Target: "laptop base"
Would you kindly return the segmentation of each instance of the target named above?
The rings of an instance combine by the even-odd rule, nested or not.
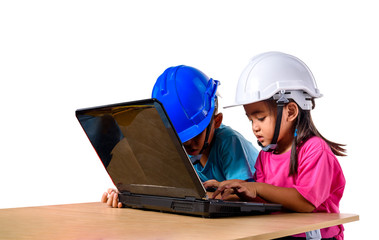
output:
[[[282,210],[281,204],[275,204],[248,202],[243,202],[225,201],[217,199],[210,199],[206,200],[193,198],[189,197],[185,199],[143,195],[138,195],[127,193],[119,193],[119,200],[123,205],[125,207],[153,210],[163,212],[203,217],[208,218],[214,218],[236,216],[256,215],[265,214],[269,212],[276,212]]]

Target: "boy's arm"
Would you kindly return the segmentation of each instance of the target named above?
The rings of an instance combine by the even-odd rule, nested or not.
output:
[[[122,203],[118,201],[118,191],[115,189],[109,188],[108,191],[103,193],[101,200],[101,202],[105,203],[109,206],[115,208],[120,208],[122,207]]]

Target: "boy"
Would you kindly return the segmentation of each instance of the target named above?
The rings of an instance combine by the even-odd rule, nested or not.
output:
[[[254,167],[258,152],[249,141],[246,140],[241,134],[229,127],[222,124],[223,115],[217,111],[217,98],[216,94],[219,82],[208,77],[198,69],[187,66],[181,65],[168,68],[160,75],[155,84],[152,93],[152,98],[155,98],[161,102],[169,116],[202,182],[216,187],[220,181],[252,181],[255,170]],[[108,206],[118,207],[122,206],[118,201],[117,192],[113,189],[109,189],[102,197],[102,202],[107,202]]]

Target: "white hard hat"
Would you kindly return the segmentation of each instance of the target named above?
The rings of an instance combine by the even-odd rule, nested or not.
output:
[[[235,99],[235,103],[225,107],[230,107],[248,104],[268,99],[273,97],[276,100],[283,96],[288,99],[292,99],[304,110],[312,110],[312,98],[317,98],[322,96],[317,86],[312,73],[305,63],[299,59],[291,55],[280,52],[266,52],[253,57],[243,71],[240,77],[237,87]]]

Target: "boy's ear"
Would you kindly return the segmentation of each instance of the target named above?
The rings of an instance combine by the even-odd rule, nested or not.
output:
[[[288,114],[287,116],[287,120],[290,122],[295,121],[299,113],[299,109],[297,104],[295,102],[291,102],[286,105],[286,106]]]
[[[223,114],[221,113],[219,113],[214,116],[215,129],[220,127],[221,124],[223,119]]]

